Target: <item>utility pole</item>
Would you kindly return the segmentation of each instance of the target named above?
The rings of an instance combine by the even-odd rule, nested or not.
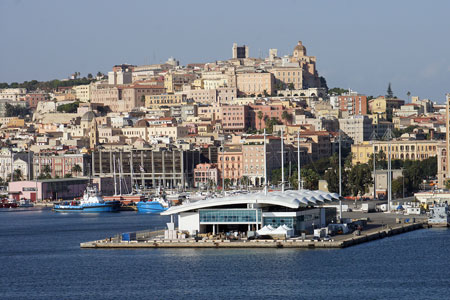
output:
[[[388,145],[388,170],[387,174],[388,184],[388,197],[387,210],[389,213],[391,208],[392,194],[392,183],[391,156],[391,143],[388,141],[391,141],[393,137],[392,136],[392,132],[390,128],[388,128],[385,133],[383,137],[385,140],[389,142]]]
[[[376,157],[375,142],[378,138],[377,134],[376,133],[374,129],[370,138],[371,141],[373,146],[373,185],[373,190],[374,188],[373,195],[373,199],[375,200],[377,199],[376,186]]]

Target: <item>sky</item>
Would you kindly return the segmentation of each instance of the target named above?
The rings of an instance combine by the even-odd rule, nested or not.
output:
[[[173,1],[59,0],[0,0],[0,82],[20,82],[32,80],[47,80],[67,78],[72,72],[79,71],[83,77],[89,73],[108,72],[114,65],[124,63],[139,65],[163,62],[173,55],[182,64],[230,59],[232,43],[249,45],[251,57],[267,56],[269,48],[277,48],[279,55],[290,54],[300,39],[306,47],[308,55],[316,56],[318,74],[325,77],[329,87],[350,88],[366,95],[385,95],[389,81],[395,96],[406,100],[408,90],[414,95],[442,103],[450,89],[450,20],[448,16],[450,1],[382,0],[373,1],[357,0],[322,0],[300,1],[291,0],[227,1]]]

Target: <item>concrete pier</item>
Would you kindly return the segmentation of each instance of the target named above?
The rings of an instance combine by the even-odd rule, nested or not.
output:
[[[147,240],[137,241],[120,241],[108,239],[93,241],[79,244],[81,248],[93,248],[97,249],[102,248],[187,248],[303,248],[307,249],[324,248],[344,248],[370,241],[423,228],[427,226],[424,222],[417,223],[396,225],[388,225],[361,232],[359,236],[349,235],[351,234],[337,236],[331,241],[316,241],[296,239],[278,240],[240,240],[236,241],[224,240],[202,240],[188,239],[166,240],[152,238]]]

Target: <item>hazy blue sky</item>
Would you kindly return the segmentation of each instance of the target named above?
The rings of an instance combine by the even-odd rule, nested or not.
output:
[[[193,62],[205,62],[230,58],[232,42],[249,45],[251,56],[258,57],[261,51],[266,56],[269,48],[277,48],[282,55],[290,53],[299,39],[307,46],[308,54],[317,56],[319,73],[327,79],[329,87],[348,87],[368,95],[384,95],[389,81],[397,97],[405,98],[408,90],[414,95],[442,102],[446,92],[450,92],[450,16],[450,1],[405,1],[320,0],[308,1],[212,1],[122,1],[68,1],[60,0],[21,1],[0,0],[0,82],[21,82],[25,80],[47,80],[66,77],[75,70],[85,74],[99,71],[108,72],[114,64],[127,63],[140,65],[164,61],[172,55],[183,64]]]

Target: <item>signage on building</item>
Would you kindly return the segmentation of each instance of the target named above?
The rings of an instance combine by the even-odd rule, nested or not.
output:
[[[34,187],[24,187],[23,186],[22,191],[36,191],[36,188]]]

